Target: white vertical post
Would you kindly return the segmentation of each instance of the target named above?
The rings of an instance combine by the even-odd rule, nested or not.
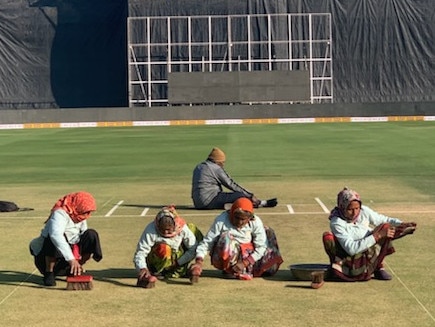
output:
[[[133,92],[132,83],[131,64],[132,62],[131,58],[134,52],[133,48],[131,45],[132,42],[131,37],[132,33],[131,32],[131,27],[132,21],[130,17],[128,17],[127,20],[127,28],[128,26],[127,33],[127,44],[128,64],[128,99],[130,109],[132,106],[132,96]]]
[[[151,39],[150,26],[151,26],[150,22],[150,18],[148,17],[146,21],[147,21],[147,86],[148,94],[147,98],[148,106],[151,107],[152,103],[151,104],[152,99],[152,95],[151,90],[152,90],[151,85],[151,80],[152,76],[151,72],[152,68],[151,61]]]
[[[171,42],[172,44],[171,35],[171,17],[168,17],[167,20],[167,40],[168,38],[167,51],[168,55],[167,56],[167,61],[168,67],[167,72],[169,73],[171,72],[172,58],[172,49]]]
[[[227,19],[227,40],[228,58],[228,71],[232,71],[232,44],[231,25],[231,16],[228,16]]]
[[[212,49],[213,51],[212,44],[212,30],[211,25],[212,27],[212,21],[211,16],[208,16],[208,30],[209,54],[209,72],[212,72],[213,68],[212,61],[213,63]]]
[[[251,17],[252,16],[248,15],[247,20],[247,25],[248,35],[247,39],[248,45],[247,43],[248,51],[248,71],[252,71],[252,53],[251,32]]]
[[[292,50],[292,18],[291,14],[288,14],[288,50],[289,56],[288,54],[289,64],[289,70],[293,70]]]
[[[310,14],[308,15],[309,21],[309,27],[308,25],[309,31],[309,67],[310,71],[309,73],[310,77],[310,81],[311,103],[314,103],[313,99],[314,93],[313,94],[314,90],[313,71],[313,62],[312,43],[312,14]]]
[[[269,13],[267,16],[267,26],[268,44],[268,68],[270,72],[272,69],[272,44],[271,40],[272,36],[271,29],[271,17]]]
[[[191,27],[191,18],[189,15],[188,20],[188,48],[189,66],[189,72],[192,72],[192,45],[191,38],[192,34]]]
[[[332,37],[332,21],[331,14],[329,13],[326,15],[328,16],[329,24],[329,48],[330,64],[331,80],[330,84],[331,94],[331,103],[335,102],[334,101],[333,90],[333,80],[334,82],[333,75],[333,55],[332,51],[333,47],[332,46],[333,42]]]

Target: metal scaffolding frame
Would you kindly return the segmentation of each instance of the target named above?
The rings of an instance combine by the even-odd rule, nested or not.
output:
[[[310,70],[311,103],[333,103],[332,36],[331,13],[317,13],[315,14],[293,14],[182,16],[156,17],[128,17],[128,65],[129,107],[146,107],[168,105],[168,73],[173,72],[253,71],[292,70]]]

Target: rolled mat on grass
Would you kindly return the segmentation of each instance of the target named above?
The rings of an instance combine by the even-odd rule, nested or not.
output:
[[[25,211],[34,210],[31,208],[21,208],[15,203],[10,201],[6,201],[0,200],[0,212],[10,212],[21,211]]]

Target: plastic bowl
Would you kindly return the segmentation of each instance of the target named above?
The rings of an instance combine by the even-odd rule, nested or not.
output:
[[[288,267],[291,271],[293,276],[298,280],[311,281],[311,273],[316,271],[321,271],[326,272],[330,266],[329,264],[311,263],[303,263],[299,264],[293,264]]]

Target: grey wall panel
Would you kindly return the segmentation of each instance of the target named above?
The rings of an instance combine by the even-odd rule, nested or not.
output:
[[[366,103],[344,104],[282,104],[268,105],[264,104],[244,105],[220,105],[172,106],[145,108],[89,108],[67,109],[38,109],[16,110],[6,109],[0,110],[0,124],[16,124],[76,122],[106,122],[129,121],[193,120],[263,119],[272,118],[304,118],[327,117],[369,117],[392,116],[435,116],[435,102],[420,102],[410,103],[399,102],[395,103]]]
[[[285,101],[290,102],[310,100],[310,84],[308,71],[241,71],[239,72],[191,72],[187,73],[183,72],[170,73],[168,79],[168,98],[170,104],[179,104],[222,103],[259,102],[268,102]]]

